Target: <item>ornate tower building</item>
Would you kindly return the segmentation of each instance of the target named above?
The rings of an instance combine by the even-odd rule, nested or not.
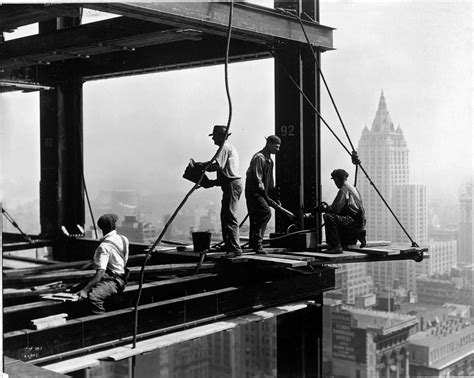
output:
[[[365,126],[358,147],[358,154],[365,168],[372,180],[387,201],[391,203],[392,193],[394,186],[409,184],[409,174],[408,157],[409,151],[402,131],[399,126],[396,130],[389,113],[383,91],[382,90],[377,111],[370,130]],[[392,240],[393,221],[392,216],[373,189],[370,183],[364,176],[360,176],[358,186],[365,204],[367,215],[367,239],[372,240]]]

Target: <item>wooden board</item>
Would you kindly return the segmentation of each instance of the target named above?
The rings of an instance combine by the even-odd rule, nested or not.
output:
[[[242,258],[253,261],[257,261],[265,263],[280,265],[280,266],[295,267],[308,266],[308,261],[293,260],[289,258],[279,258],[271,257],[267,255],[246,255],[248,256],[241,257],[237,257],[236,260]]]
[[[72,271],[65,271],[43,274],[39,274],[20,277],[5,277],[3,281],[4,287],[16,285],[21,285],[25,286],[30,285],[35,285],[50,282],[54,280],[73,281],[78,281],[93,277],[96,271],[94,270],[89,270],[79,271],[76,270]],[[179,271],[193,271],[197,265],[196,263],[183,263],[181,264],[165,264],[146,266],[145,273],[171,273]],[[138,277],[142,267],[129,267],[132,277]],[[208,270],[214,268],[215,264],[210,262],[202,264],[201,270]]]
[[[278,258],[283,259],[289,259],[294,260],[311,262],[315,260],[315,257],[297,255],[289,253],[286,254],[282,253],[271,253],[266,255],[268,257]]]

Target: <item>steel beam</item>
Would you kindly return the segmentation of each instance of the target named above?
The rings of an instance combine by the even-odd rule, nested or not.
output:
[[[277,318],[277,368],[278,376],[318,377],[322,377],[322,350],[323,346],[322,341],[322,295],[317,295],[315,303],[305,308],[298,311],[282,315]]]
[[[174,29],[154,23],[120,17],[113,19],[73,27],[44,34],[34,35],[13,40],[3,43],[0,55],[0,69],[9,69],[72,59],[87,59],[90,55],[94,55],[123,50],[131,51],[135,48],[188,39],[196,40],[202,33],[196,30]]]
[[[320,200],[320,120],[292,82],[291,77],[303,91],[316,108],[320,110],[320,88],[319,77],[315,63],[307,45],[303,45],[289,50],[275,51],[275,132],[282,140],[281,150],[276,157],[276,180],[283,206],[295,214],[300,214],[310,211]],[[290,7],[296,7],[298,12],[304,12],[314,18],[318,16],[317,5],[317,0],[313,2],[306,1],[278,3],[277,6]],[[276,232],[285,232],[289,224],[288,219],[276,214]],[[305,228],[314,227],[320,224],[319,220],[310,224],[304,224],[302,217],[300,221]],[[318,242],[322,239],[319,233]]]
[[[226,34],[227,27],[229,23],[229,2],[207,2],[164,2],[142,3],[89,3],[82,6],[134,18],[175,26],[195,28],[204,32],[222,36]],[[272,9],[244,3],[235,3],[232,24],[232,33],[233,37],[265,43],[277,40],[291,42],[306,43],[304,35],[297,20]],[[310,22],[305,22],[309,38],[312,44],[322,49],[332,49],[332,34],[333,28]]]
[[[53,237],[60,234],[62,224],[71,230],[78,224],[83,225],[85,221],[83,182],[82,178],[83,160],[82,90],[82,80],[71,72],[62,72],[65,78],[55,89],[40,93],[40,145],[41,167],[40,196],[40,214],[41,232],[43,236]],[[58,26],[63,27],[76,23],[75,19],[64,19],[40,24],[40,34],[54,31]],[[60,259],[61,253],[53,257]],[[55,249],[55,254],[59,251]]]

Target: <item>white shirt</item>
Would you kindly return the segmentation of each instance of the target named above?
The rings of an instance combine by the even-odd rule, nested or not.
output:
[[[114,230],[113,230],[100,239],[100,244],[95,251],[93,261],[96,270],[101,269],[105,270],[108,269],[114,273],[119,274],[125,274],[125,267],[129,254],[129,241],[125,236],[121,236]]]
[[[241,178],[239,170],[239,157],[236,149],[229,143],[225,142],[220,152],[216,157],[215,160],[219,167],[218,172],[222,174],[226,179],[232,179]]]

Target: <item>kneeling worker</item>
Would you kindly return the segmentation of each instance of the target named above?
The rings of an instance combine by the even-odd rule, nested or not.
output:
[[[114,214],[104,214],[98,220],[97,225],[101,229],[104,236],[100,239],[100,243],[95,252],[93,259],[93,263],[96,269],[94,277],[77,293],[80,299],[87,299],[90,305],[91,313],[98,314],[105,312],[104,303],[107,299],[113,295],[122,293],[126,285],[128,268],[126,268],[129,252],[129,242],[126,237],[118,234],[115,229],[118,216]]]
[[[365,234],[365,227],[366,223],[365,212],[360,194],[356,188],[347,182],[348,174],[344,169],[336,169],[331,173],[331,177],[339,190],[332,204],[328,207],[325,203],[318,209],[326,214],[322,215],[325,223],[326,239],[328,246],[326,253],[337,254],[343,251],[342,247],[353,244],[360,240],[362,249],[366,245]]]

